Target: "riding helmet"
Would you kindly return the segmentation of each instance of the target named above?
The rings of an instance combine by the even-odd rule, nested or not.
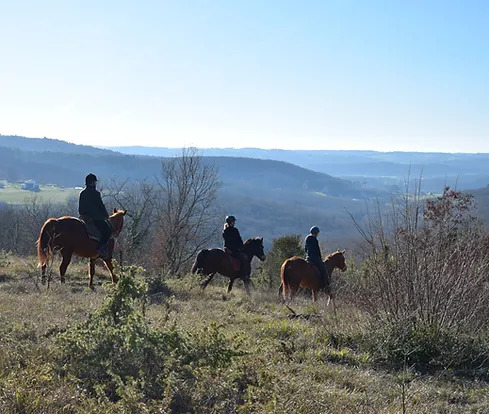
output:
[[[97,181],[97,177],[92,173],[91,173],[87,175],[85,179],[85,184],[88,185],[89,185]]]
[[[232,215],[226,216],[226,220],[225,218],[226,223],[230,224],[231,222],[235,222],[236,220],[236,218]]]
[[[318,227],[317,226],[313,226],[312,228],[311,226],[310,232],[311,234],[315,233],[319,233],[320,231]]]

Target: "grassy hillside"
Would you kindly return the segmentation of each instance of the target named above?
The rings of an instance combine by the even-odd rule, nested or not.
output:
[[[39,201],[46,202],[60,203],[65,202],[71,197],[77,197],[80,191],[73,188],[64,188],[52,185],[40,185],[40,191],[35,193],[30,191],[22,190],[20,184],[14,184],[8,183],[4,188],[0,188],[0,202],[15,204],[22,204],[34,197],[38,198]]]
[[[168,352],[170,374],[162,379],[165,389],[153,391],[162,398],[157,401],[144,396],[138,391],[145,384],[118,379],[120,385],[114,398],[105,396],[104,387],[92,391],[71,373],[67,373],[61,357],[64,351],[60,338],[76,324],[97,319],[95,311],[100,312],[106,295],[100,286],[95,293],[89,293],[86,287],[85,264],[76,262],[70,266],[68,283],[63,285],[53,282],[50,289],[35,284],[35,260],[2,255],[0,263],[0,412],[47,413],[114,413],[118,412],[217,413],[398,413],[403,412],[430,413],[483,413],[489,405],[489,384],[485,381],[458,377],[451,371],[421,375],[408,368],[399,370],[378,366],[373,355],[361,349],[359,340],[369,328],[364,315],[338,296],[335,307],[322,301],[313,305],[308,297],[297,298],[292,306],[297,313],[306,316],[292,319],[290,311],[277,301],[276,291],[255,290],[251,298],[244,295],[242,287],[239,283],[232,294],[225,295],[225,285],[216,278],[203,294],[198,287],[198,280],[192,276],[178,280],[168,280],[169,294],[150,297],[143,310],[150,328],[171,332],[174,342],[185,337],[188,344],[197,339],[193,348],[179,351],[194,355],[194,364]],[[118,349],[108,349],[103,352],[125,355],[129,348],[144,344],[121,342]],[[146,372],[162,362],[158,359],[138,362]],[[107,275],[101,270],[96,281],[108,281]],[[199,354],[198,344],[202,345],[205,354]],[[112,329],[113,339],[120,332]],[[124,364],[132,363],[128,356]]]

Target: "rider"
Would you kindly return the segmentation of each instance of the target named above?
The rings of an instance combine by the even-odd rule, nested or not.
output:
[[[306,261],[310,263],[315,265],[318,269],[320,273],[321,278],[326,290],[329,291],[329,276],[325,267],[322,257],[317,237],[320,231],[317,226],[313,226],[310,230],[310,234],[305,238]]]
[[[107,248],[107,244],[112,232],[111,227],[107,221],[109,215],[103,202],[100,193],[96,188],[97,178],[94,174],[91,173],[86,176],[85,181],[86,187],[80,192],[79,201],[79,215],[83,218],[90,218],[94,225],[100,232],[101,236],[99,246],[97,250],[100,255],[104,258],[108,255]]]
[[[247,256],[242,252],[243,246],[243,242],[238,229],[235,226],[236,218],[231,215],[226,217],[222,235],[224,239],[224,248],[230,250],[233,257],[237,258],[240,262],[241,276],[245,278],[249,278],[251,273],[251,266]]]

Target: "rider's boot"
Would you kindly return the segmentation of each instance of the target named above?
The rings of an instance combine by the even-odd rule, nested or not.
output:
[[[106,243],[104,244],[99,246],[97,250],[97,251],[102,258],[105,259],[108,257],[108,252],[107,245]]]

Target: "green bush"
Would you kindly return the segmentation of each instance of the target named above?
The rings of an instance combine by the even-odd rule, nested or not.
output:
[[[104,396],[112,401],[137,396],[145,400],[158,400],[164,398],[172,382],[194,379],[193,370],[198,367],[210,367],[215,370],[229,365],[234,357],[241,353],[225,337],[216,325],[212,325],[203,331],[190,334],[178,331],[175,326],[165,327],[158,329],[152,327],[144,315],[144,299],[147,285],[137,279],[140,268],[130,267],[121,277],[118,284],[110,289],[106,300],[101,308],[89,316],[87,320],[58,335],[59,354],[58,365],[61,374],[76,378],[90,394]]]
[[[10,266],[12,262],[12,256],[10,252],[4,250],[0,250],[0,268],[6,268]]]
[[[267,259],[261,266],[261,272],[254,279],[257,285],[262,285],[269,288],[279,287],[280,283],[280,272],[281,266],[286,259],[295,256],[303,256],[305,252],[302,246],[302,240],[300,235],[296,234],[297,235],[284,235],[273,240],[273,245],[271,251],[267,253]]]
[[[400,368],[406,363],[422,371],[430,371],[440,369],[452,369],[464,371],[473,370],[478,371],[489,368],[489,338],[467,332],[457,331],[432,325],[416,325],[407,321],[403,324],[395,323],[384,325],[378,329],[372,329],[365,338],[365,344],[376,360]]]

